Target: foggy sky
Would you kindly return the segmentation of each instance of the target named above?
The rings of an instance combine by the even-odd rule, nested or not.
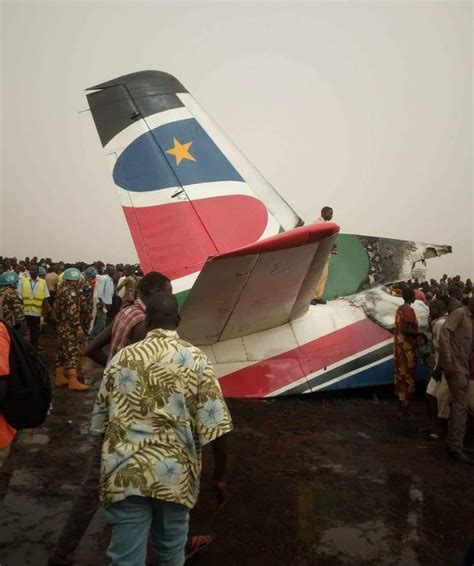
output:
[[[2,122],[0,218],[0,255],[35,255],[67,260],[136,261],[136,255],[91,116],[83,89],[120,75],[149,68],[173,73],[278,191],[307,222],[317,218],[322,205],[332,205],[343,232],[454,245],[452,257],[429,261],[430,274],[473,274],[472,121],[472,6],[470,2],[230,3],[70,3],[2,3]]]

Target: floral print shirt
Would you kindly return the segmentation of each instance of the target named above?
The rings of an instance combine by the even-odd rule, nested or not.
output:
[[[155,498],[177,503],[193,508],[197,500],[199,489],[202,447],[232,430],[231,418],[211,363],[201,351],[179,337],[176,331],[157,329],[149,332],[144,340],[124,348],[113,357],[106,369],[94,407],[92,419],[92,432],[105,434],[102,450],[100,497],[105,507],[132,495]]]

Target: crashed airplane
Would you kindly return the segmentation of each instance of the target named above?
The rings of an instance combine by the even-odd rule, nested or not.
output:
[[[229,397],[267,397],[384,384],[393,382],[393,337],[389,330],[398,301],[380,289],[384,284],[409,278],[415,263],[450,252],[450,247],[358,235],[340,234],[337,224],[325,223],[303,226],[302,220],[223,133],[176,78],[160,71],[140,71],[88,88],[87,98],[100,139],[111,166],[114,183],[144,272],[155,270],[169,275],[181,307],[180,336],[201,347],[214,363],[224,394]],[[335,242],[339,255],[332,255],[325,293],[326,306],[310,306],[312,295]],[[385,305],[388,316],[376,316]]]

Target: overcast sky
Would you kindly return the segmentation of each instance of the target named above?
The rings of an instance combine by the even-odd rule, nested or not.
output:
[[[0,203],[0,255],[37,255],[69,260],[133,261],[136,256],[90,113],[83,89],[123,74],[146,69],[162,70],[174,74],[306,222],[315,219],[322,205],[331,205],[344,232],[454,245],[454,255],[430,262],[432,274],[460,272],[465,277],[473,275],[472,118],[472,4],[468,2],[428,2],[212,3],[22,2],[2,3],[2,171]]]

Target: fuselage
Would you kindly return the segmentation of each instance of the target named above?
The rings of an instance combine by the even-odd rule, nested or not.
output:
[[[123,76],[90,88],[87,97],[102,145],[112,170],[113,181],[144,272],[159,271],[171,278],[174,291],[187,316],[188,332],[193,335],[214,363],[226,396],[257,397],[305,393],[326,389],[359,387],[390,382],[392,378],[392,334],[367,317],[364,310],[343,299],[330,300],[327,305],[309,306],[313,290],[327,261],[338,227],[334,226],[326,232],[301,228],[302,219],[222,132],[176,77],[158,71],[144,71]],[[450,247],[345,234],[338,237],[338,255],[331,259],[326,293],[328,299],[350,295],[387,282],[408,278],[415,263],[450,251]],[[261,244],[256,252],[248,250],[248,257],[219,265],[219,260]],[[204,336],[199,336],[199,326],[208,313],[214,327]],[[292,234],[299,230],[307,237],[296,252]],[[286,243],[277,250],[263,250],[267,243],[276,239]],[[223,270],[227,264],[233,270],[230,277]],[[199,308],[204,297],[208,311]],[[217,298],[205,293],[208,285]],[[252,326],[252,315],[260,320]],[[226,296],[224,280],[230,289]],[[257,299],[252,302],[252,289]]]

